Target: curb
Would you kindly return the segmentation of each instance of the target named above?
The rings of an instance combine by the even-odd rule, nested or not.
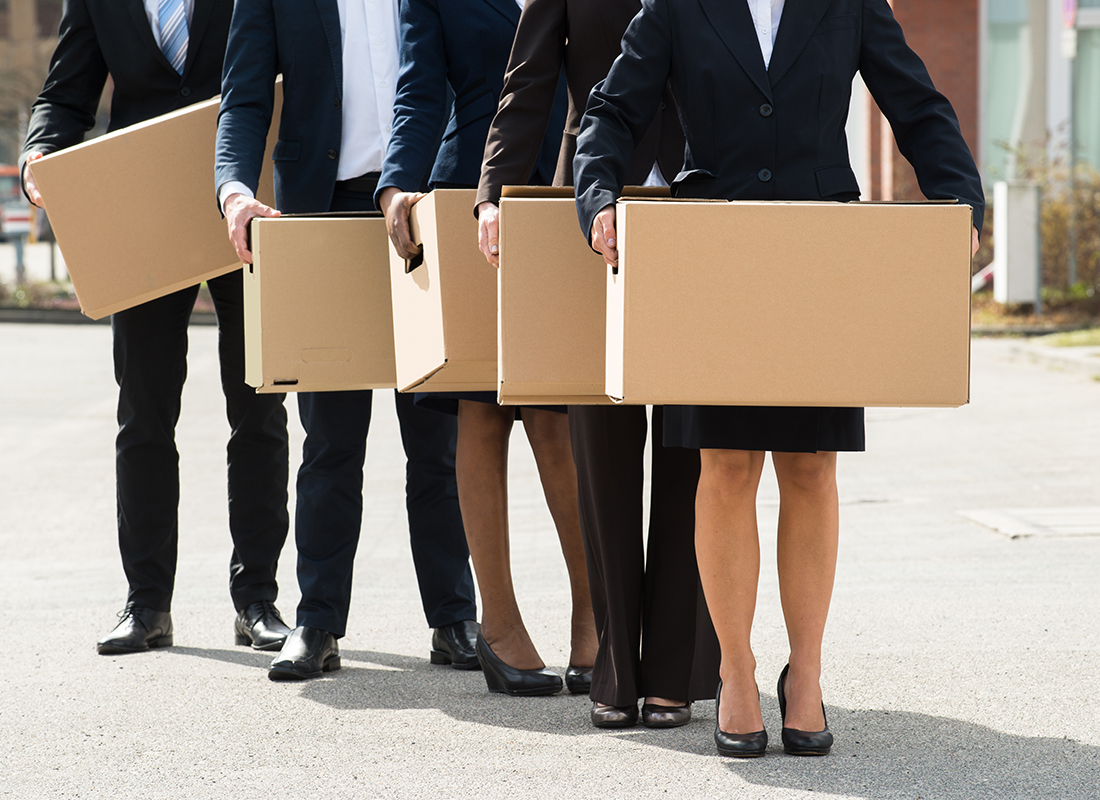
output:
[[[1100,381],[1100,347],[1054,347],[1024,342],[1012,344],[1008,349],[1012,358],[1019,360],[1025,360],[1032,363],[1045,365],[1053,369],[1089,375]]]
[[[79,311],[67,309],[0,308],[0,323],[49,324],[110,324],[110,315],[95,321]],[[217,324],[215,314],[208,312],[193,312],[190,318],[190,325],[207,326],[213,326]]]

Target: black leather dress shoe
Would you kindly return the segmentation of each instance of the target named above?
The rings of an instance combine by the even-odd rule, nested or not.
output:
[[[571,665],[567,667],[564,680],[566,687],[571,694],[589,694],[592,682],[592,667],[576,667]]]
[[[644,726],[650,728],[673,728],[685,725],[691,720],[692,714],[691,702],[681,706],[665,706],[646,703],[642,705],[641,720]]]
[[[785,722],[786,699],[785,694],[785,681],[790,667],[786,664],[778,680],[777,692],[781,715],[784,722],[781,734],[785,752],[791,755],[808,756],[823,756],[829,753],[834,740],[833,734],[829,731],[823,703],[822,711],[825,722],[825,730],[814,732],[808,732],[786,727]]]
[[[560,691],[563,685],[561,677],[557,673],[545,668],[540,669],[522,670],[511,667],[495,655],[482,635],[478,633],[476,641],[476,651],[484,673],[488,689],[491,693],[504,693],[516,696],[537,696],[554,694]]]
[[[430,663],[440,665],[449,665],[458,670],[476,670],[481,668],[476,651],[476,639],[481,627],[475,620],[466,620],[434,629],[430,654]]]
[[[743,758],[752,758],[764,756],[766,752],[768,741],[768,736],[766,730],[757,731],[745,734],[737,734],[727,733],[721,730],[719,713],[722,684],[719,680],[716,702],[716,723],[714,737],[718,753],[724,756]]]
[[[335,636],[327,631],[303,626],[294,629],[287,638],[278,657],[271,664],[268,675],[272,681],[285,681],[302,680],[320,677],[322,673],[340,669],[341,665],[338,646]]]
[[[637,705],[621,707],[600,704],[594,702],[590,714],[590,718],[594,727],[605,729],[619,729],[632,727],[637,723],[639,716]]]
[[[236,645],[249,646],[256,650],[267,651],[280,649],[292,631],[286,624],[272,601],[258,601],[239,611],[234,623]]]
[[[119,613],[119,621],[114,629],[97,643],[97,652],[102,655],[123,654],[147,651],[152,648],[167,647],[173,645],[173,628],[170,613],[137,606],[133,604],[127,604],[123,611]]]

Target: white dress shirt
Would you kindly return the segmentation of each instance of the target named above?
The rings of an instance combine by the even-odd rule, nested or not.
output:
[[[341,107],[342,141],[337,170],[337,180],[346,180],[381,170],[392,127],[393,108],[399,67],[398,46],[398,0],[337,0],[341,29],[342,65],[343,81]],[[229,181],[219,187],[219,201],[224,209],[225,199],[237,192],[254,198],[252,190],[241,182]]]
[[[159,22],[159,11],[161,0],[144,0],[144,6],[157,46],[161,48],[161,34]],[[194,0],[183,0],[184,3],[189,29],[193,15]]]
[[[747,0],[750,11],[753,19],[765,66],[769,67],[777,32],[779,26],[784,5],[784,0]]]

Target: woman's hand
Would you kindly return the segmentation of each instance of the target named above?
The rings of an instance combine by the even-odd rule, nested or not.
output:
[[[393,186],[384,188],[379,198],[379,204],[384,213],[389,236],[398,255],[405,260],[411,260],[420,253],[421,247],[413,242],[409,222],[409,216],[412,206],[426,195],[422,193],[404,192]]]
[[[603,256],[606,263],[613,268],[618,268],[618,258],[616,228],[616,214],[614,205],[608,205],[597,214],[592,224],[591,237],[592,248]]]

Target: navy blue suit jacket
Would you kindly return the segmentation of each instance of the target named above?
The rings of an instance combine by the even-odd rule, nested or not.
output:
[[[935,89],[921,60],[908,46],[886,0],[786,0],[769,68],[765,66],[748,4],[740,0],[643,0],[641,13],[630,23],[622,43],[622,55],[591,95],[581,127],[574,166],[579,220],[587,237],[596,214],[618,197],[633,147],[647,127],[668,80],[671,84],[687,139],[686,165],[673,184],[674,196],[736,200],[858,200],[860,190],[850,164],[845,131],[853,78],[858,71],[893,128],[899,151],[913,164],[922,193],[930,199],[957,199],[974,206],[974,225],[981,230],[985,202],[979,174],[949,101]]]
[[[521,11],[515,0],[404,0],[400,12],[401,70],[398,82],[393,129],[378,190],[391,186],[410,191],[421,187],[427,178],[432,188],[441,185],[478,185],[486,139],[503,87],[505,72]],[[549,185],[553,179],[564,126],[567,101],[565,81],[560,79],[555,103],[530,182]],[[452,112],[437,151],[434,144],[450,107]],[[447,97],[448,84],[455,95],[452,109]]]
[[[342,56],[339,14],[336,0],[236,0],[225,58],[216,150],[215,186],[234,180],[257,189],[273,108],[275,76],[283,75],[283,102],[278,141],[273,154],[276,208],[287,213],[328,212],[332,200],[342,139]]]

